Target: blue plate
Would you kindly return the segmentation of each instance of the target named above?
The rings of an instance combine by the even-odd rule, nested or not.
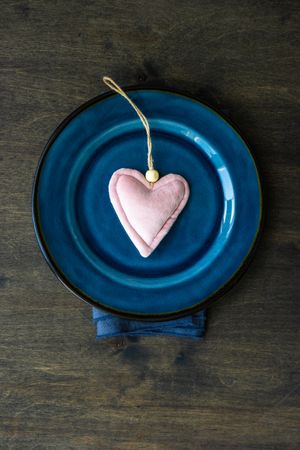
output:
[[[154,320],[180,316],[204,307],[228,288],[241,272],[256,241],[260,228],[262,212],[262,199],[258,173],[249,149],[238,133],[215,111],[193,99],[174,92],[152,89],[136,89],[130,91],[130,96],[149,119],[152,131],[154,164],[162,176],[171,173],[181,174],[188,181],[191,193],[188,203],[169,233],[149,258],[142,258],[123,229],[109,200],[108,185],[112,173],[119,168],[133,168],[145,173],[147,152],[145,132],[137,115],[123,98],[115,94],[108,94],[97,97],[79,108],[60,125],[48,143],[39,163],[35,179],[33,195],[33,217],[36,234],[44,256],[61,281],[75,294],[94,305],[127,317]]]

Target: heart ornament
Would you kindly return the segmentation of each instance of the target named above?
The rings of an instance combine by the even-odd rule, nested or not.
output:
[[[148,169],[145,176],[140,172],[134,169],[124,168],[120,169],[113,173],[109,183],[109,194],[111,202],[120,221],[129,237],[140,253],[144,257],[148,257],[156,248],[169,231],[188,201],[189,195],[189,187],[187,182],[182,176],[175,174],[169,174],[159,179],[159,175],[158,171],[154,169],[154,165],[152,157],[152,143],[150,131],[150,126],[148,120],[137,106],[128,96],[115,81],[108,77],[103,77],[104,83],[127,100],[137,113],[146,131],[147,136],[148,154]]]
[[[185,206],[189,197],[189,187],[187,182],[182,176],[174,174],[169,174],[161,178],[154,184],[148,181],[142,173],[135,169],[118,169],[112,176],[109,185],[109,194],[111,202],[120,221],[131,240],[143,257],[148,257],[155,249],[168,232]]]

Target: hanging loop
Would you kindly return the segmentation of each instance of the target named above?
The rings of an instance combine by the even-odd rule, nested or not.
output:
[[[110,77],[104,76],[103,81],[109,88],[119,94],[128,101],[133,108],[136,112],[140,119],[146,131],[148,152],[147,157],[148,170],[145,175],[147,180],[152,183],[156,182],[159,178],[159,174],[154,168],[152,153],[152,142],[151,137],[150,126],[148,121],[144,114],[116,82],[112,79]]]

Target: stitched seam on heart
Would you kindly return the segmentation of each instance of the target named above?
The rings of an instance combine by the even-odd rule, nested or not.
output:
[[[121,202],[120,202],[122,209],[123,212],[129,224],[135,232],[147,247],[152,248],[151,246],[155,240],[158,235],[164,227],[169,220],[170,220],[172,216],[177,210],[181,205],[184,195],[183,195],[178,206],[173,211],[169,216],[162,226],[156,234],[152,240],[150,244],[146,243],[144,240],[135,229],[129,220],[127,215],[122,206]]]
[[[170,219],[171,219],[174,214],[180,207],[184,198],[185,194],[183,194],[178,206],[177,206],[169,216],[162,226],[160,230],[157,233],[149,245],[150,248],[152,248],[151,246],[159,234],[165,226]]]
[[[180,207],[185,196],[186,192],[186,187],[184,183],[180,180],[176,180],[179,182],[183,185],[184,189],[184,192],[180,201],[178,205],[172,212],[159,230],[156,234],[154,238],[152,240],[150,244],[146,243],[145,241],[136,230],[131,223],[126,213],[120,200],[119,196],[118,195],[118,200],[123,212],[125,217],[126,217],[127,221],[131,227],[144,244],[150,249],[152,249],[152,247],[151,246],[161,231],[174,214]],[[126,175],[122,174],[118,175],[118,179],[117,179],[114,187],[117,194],[118,194],[117,189],[117,185],[122,175],[123,176],[130,177],[130,178],[143,184],[141,181],[130,175]],[[165,183],[165,184],[159,187],[159,188],[155,190],[158,191],[168,184],[169,183]]]
[[[126,214],[119,197],[117,190],[117,185],[122,175],[123,177],[124,175],[124,174],[118,174],[117,177],[117,179],[114,185],[114,189],[117,195],[117,199],[121,209],[128,223],[134,232],[139,237],[142,242],[147,248],[152,249],[149,246],[139,234],[132,225],[129,220],[127,214]],[[133,179],[136,180],[136,178],[130,175],[125,175]]]
[[[122,174],[118,175],[118,178],[115,184],[116,189],[117,187],[117,185],[121,177],[125,176],[126,177],[133,179],[133,180],[138,182],[144,186],[145,188],[149,190],[145,184],[143,184],[141,180],[139,180],[133,176],[128,174]],[[163,188],[168,184],[172,182],[172,181],[173,180],[169,181],[158,188],[155,189],[156,192],[160,191]],[[183,182],[180,179],[176,181],[179,182],[184,185],[184,189],[185,191],[185,186]]]

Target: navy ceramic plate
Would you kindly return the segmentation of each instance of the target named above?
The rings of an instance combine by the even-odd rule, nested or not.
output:
[[[35,179],[33,197],[33,217],[36,234],[44,256],[61,281],[75,294],[94,305],[127,317],[154,320],[180,316],[204,307],[228,288],[241,272],[255,244],[261,224],[262,202],[258,173],[249,149],[238,133],[215,111],[193,99],[174,92],[152,89],[136,89],[130,91],[130,96],[149,119],[152,132],[154,161],[162,176],[171,173],[181,174],[188,181],[191,193],[188,203],[169,233],[149,258],[142,258],[125,233],[109,201],[108,184],[112,173],[119,168],[133,168],[145,173],[147,148],[144,128],[136,114],[123,98],[115,94],[102,95],[80,107],[60,125],[48,143],[39,163]]]

